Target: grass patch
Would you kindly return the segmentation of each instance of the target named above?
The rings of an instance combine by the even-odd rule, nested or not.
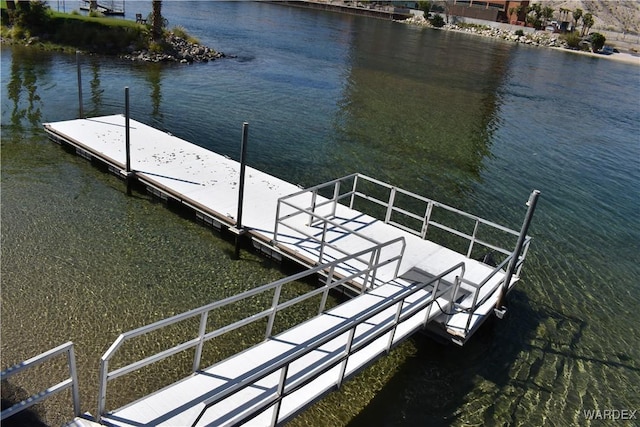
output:
[[[146,48],[149,44],[150,32],[148,27],[133,21],[99,16],[87,16],[76,13],[65,13],[53,11],[41,3],[32,3],[29,10],[7,10],[6,1],[0,2],[3,38],[18,43],[34,44],[32,39],[37,37],[37,45],[46,48],[79,49],[91,52],[110,54],[119,54],[134,49]]]

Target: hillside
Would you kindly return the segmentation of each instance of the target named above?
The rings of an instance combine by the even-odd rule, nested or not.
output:
[[[600,31],[624,33],[630,33],[636,36],[640,34],[640,2],[636,0],[547,0],[531,1],[533,2],[552,7],[556,12],[556,17],[558,17],[558,11],[562,8],[568,9],[573,11],[577,8],[582,9],[584,13],[590,12],[594,17],[595,23],[591,30]]]

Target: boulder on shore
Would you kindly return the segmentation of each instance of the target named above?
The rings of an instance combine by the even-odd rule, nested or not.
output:
[[[181,37],[177,36],[171,32],[167,37],[157,45],[162,46],[162,50],[158,52],[152,51],[147,49],[134,51],[122,57],[134,61],[157,62],[178,62],[182,63],[205,62],[221,58],[226,57],[224,53],[216,51],[208,47],[196,43],[192,43]]]

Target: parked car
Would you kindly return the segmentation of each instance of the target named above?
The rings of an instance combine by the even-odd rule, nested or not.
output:
[[[606,45],[598,52],[605,55],[610,55],[614,53],[615,51],[615,49],[611,46],[606,46]]]

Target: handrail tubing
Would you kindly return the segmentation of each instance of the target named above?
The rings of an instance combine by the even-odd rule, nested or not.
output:
[[[329,246],[334,250],[346,256],[351,255],[348,251],[340,248],[339,246],[332,245],[312,234],[306,232],[294,226],[285,223],[281,223],[281,226],[288,228],[297,232],[308,238],[318,242],[321,244],[318,263],[320,265],[324,264],[324,247]],[[406,246],[406,241],[402,236],[386,242],[379,242],[366,236],[356,232],[350,232],[354,235],[375,244],[367,249],[372,250],[381,245],[381,247],[390,246],[398,242],[402,241],[402,247],[399,254],[389,259],[392,261],[401,260]],[[360,256],[351,258],[365,264],[369,262],[359,257]],[[350,230],[337,224],[338,227],[350,231]],[[274,236],[274,240],[277,244],[277,236]]]
[[[208,399],[204,403],[204,407],[196,419],[193,425],[197,423],[202,416],[210,407],[271,374],[289,365],[302,357],[363,323],[396,304],[404,304],[407,298],[456,270],[462,269],[464,273],[465,262],[461,262],[426,282],[412,288],[406,288],[393,298],[377,306],[372,310],[357,319],[344,319],[342,326],[337,327],[329,334],[317,339],[311,339],[301,345],[295,350],[275,364],[269,364],[267,368],[260,370],[227,388],[219,394]],[[391,323],[386,331],[380,335],[374,334],[374,338],[367,341],[367,345],[398,325]],[[434,301],[433,296],[427,300],[422,302],[419,309],[415,308],[416,313]],[[306,382],[307,384],[318,376],[336,365],[332,365],[323,372],[319,372]],[[252,418],[256,416],[255,411],[246,418]],[[345,356],[349,356],[362,347],[356,349]],[[260,412],[265,411],[268,407],[260,408]],[[407,318],[417,314],[412,312]],[[298,388],[306,384],[296,384]],[[279,395],[278,400],[283,398]]]
[[[106,374],[109,381],[142,368],[178,353],[197,346],[201,340],[205,342],[244,326],[248,325],[282,310],[320,294],[326,292],[326,287],[330,290],[347,282],[361,275],[362,271],[341,278],[330,284],[313,290],[290,300],[285,301],[262,311],[251,315],[245,318],[204,334],[203,335],[184,342],[168,349],[164,350],[146,358],[114,370]],[[380,264],[384,265],[394,261],[387,261]]]
[[[378,180],[360,173],[354,173],[341,178],[335,179],[300,191],[280,198],[279,201],[298,196],[311,191],[315,191],[342,181],[346,181],[353,178],[357,178],[354,184],[357,186],[358,180],[362,179],[386,188],[390,190],[395,188],[395,191],[414,198],[426,203],[432,203],[434,207],[439,207],[481,223],[498,229],[502,231],[515,236],[519,236],[518,232],[514,230],[470,213],[461,210],[451,206],[403,189]],[[344,196],[353,194],[367,200],[374,199],[383,206],[389,206],[386,202],[379,200],[357,190],[357,187],[349,192],[344,194]],[[415,219],[422,219],[420,216]],[[394,205],[394,209],[397,209]]]
[[[71,387],[74,412],[74,416],[80,416],[81,412],[77,372],[76,367],[74,347],[73,342],[69,341],[65,343],[31,358],[6,369],[0,373],[0,379],[3,381],[19,373],[39,365],[53,358],[66,353],[67,365],[69,369],[69,377],[55,385],[48,388],[23,400],[4,410],[0,414],[0,420],[4,420],[9,417],[29,408],[53,395],[65,390]]]
[[[398,187],[395,187],[391,185],[367,176],[358,173],[359,178],[367,180],[373,183],[389,189],[395,188],[396,191],[426,203],[431,203],[436,207],[442,208],[473,220],[476,220],[486,225],[488,225],[513,235],[518,236],[518,232],[496,223],[445,204]],[[356,190],[355,194],[361,197],[367,195]],[[381,202],[385,206],[386,206],[385,202]]]
[[[364,254],[381,249],[401,241],[405,245],[404,238],[400,237],[374,248],[368,248],[353,255],[332,261],[241,293],[171,317],[124,333],[119,336],[101,358],[100,377],[99,405],[98,418],[104,411],[107,383],[120,376],[129,373],[177,353],[196,346],[202,341],[207,341],[217,336],[271,315],[280,310],[279,306],[288,307],[289,300],[284,302],[226,326],[197,337],[143,359],[110,372],[108,372],[108,363],[118,349],[128,340],[179,322],[195,317],[204,315],[214,310],[269,291],[311,275],[324,272],[328,269],[353,259],[357,259]],[[328,285],[329,289],[339,286],[355,278],[401,258],[397,256],[390,259],[343,277]],[[325,291],[327,286],[323,286],[296,298],[297,302],[301,302]]]
[[[359,176],[361,174],[355,173],[349,175],[329,181],[310,187],[304,189],[297,192],[286,195],[277,200],[284,200],[298,196],[308,192],[311,192],[319,190],[325,187],[328,187],[342,181],[346,181],[352,178]]]
[[[440,296],[436,291],[441,279],[434,278],[437,283],[432,292],[432,297],[426,301],[417,306],[409,307],[406,311],[402,311],[406,298],[411,295],[406,296],[400,301],[395,301],[399,308],[396,313],[394,321],[386,324],[374,332],[368,332],[363,336],[357,338],[353,336],[356,328],[369,319],[364,319],[353,327],[348,330],[350,334],[347,343],[349,351],[324,366],[296,379],[292,379],[282,396],[274,396],[269,398],[257,409],[240,421],[241,424],[257,416],[262,412],[275,403],[275,400],[280,400],[298,390],[308,384],[340,363],[345,363],[351,355],[363,349],[374,341],[393,330],[393,334],[386,348],[387,353],[402,341],[395,341],[395,331],[400,324],[417,314],[427,306],[431,307],[433,302],[437,300]],[[422,328],[427,323],[430,316],[430,309],[426,315],[425,322],[415,326],[411,332],[404,334],[409,337],[416,330]],[[343,368],[338,382],[339,388],[345,377]],[[214,404],[230,396],[226,396],[217,400]],[[265,375],[273,374],[277,369]],[[259,378],[254,383],[258,381],[263,378]],[[304,353],[299,357],[304,357]],[[396,316],[399,311],[400,315]]]
[[[503,278],[497,282],[489,292],[488,292],[478,301],[480,291],[488,282],[492,278],[510,262],[514,255],[514,253],[512,253],[504,260],[487,276],[478,284],[465,279],[460,280],[465,283],[472,286],[476,289],[469,313],[464,333],[466,335],[469,331],[471,321],[477,309],[487,302],[490,297],[496,292],[504,282],[505,278]],[[524,256],[521,255],[516,263],[519,268],[524,262]],[[527,237],[526,244],[527,246],[532,239],[528,238]]]
[[[368,241],[373,243],[377,245],[383,242],[378,241],[371,237],[365,235],[356,231],[350,229],[339,223],[303,208],[298,208],[299,212],[286,218],[287,219],[294,216],[298,214],[305,214],[310,215],[341,230],[349,231],[349,233]],[[283,226],[288,228],[299,232],[307,237],[311,238],[315,240],[319,240],[317,236],[308,233],[301,230],[297,228],[293,225],[288,224],[279,220],[279,223]],[[277,235],[274,235],[274,238],[277,242]]]
[[[281,197],[279,201],[291,207],[303,211],[294,213],[278,219],[280,221],[287,219],[296,215],[310,212],[286,200],[292,197],[298,196],[311,191],[315,193],[320,189],[339,184],[344,181],[354,178],[354,184],[352,190],[337,196],[334,188],[334,197],[319,203],[314,202],[314,208],[337,202],[343,198],[351,197],[353,202],[353,198],[357,196],[386,208],[387,212],[385,216],[384,222],[412,234],[422,237],[426,228],[431,225],[450,233],[468,240],[469,244],[466,253],[469,258],[475,244],[480,245],[488,249],[496,251],[506,255],[510,254],[509,250],[477,238],[476,233],[480,224],[485,225],[514,236],[519,236],[518,232],[491,221],[414,193],[361,174],[352,174],[342,178],[336,179],[287,196]],[[430,219],[433,211],[433,207],[441,208],[475,221],[473,236]],[[404,194],[431,206],[426,216],[422,216],[393,205],[396,193]],[[389,203],[357,190],[359,180],[369,181],[390,191]],[[389,219],[394,211],[413,219],[422,222],[421,230],[417,230]],[[300,230],[293,228],[296,232]]]
[[[473,243],[474,242],[487,248],[497,251],[506,255],[510,254],[511,251],[494,245],[477,238],[473,239],[473,236],[467,234],[434,221],[428,221],[427,225],[432,225],[437,228],[441,229],[450,233],[466,239]]]
[[[301,208],[293,205],[289,205],[292,207],[299,210],[287,217],[290,218],[298,214],[309,215],[316,218],[325,224],[329,224],[339,230],[348,231],[350,235],[353,235],[376,245],[389,245],[402,239],[404,243],[404,238],[397,238],[393,240],[385,242],[381,242],[373,238],[351,229],[337,222],[309,210],[305,208]],[[318,238],[317,236],[307,232],[300,228],[282,221],[278,218],[277,222],[283,227],[285,227],[295,231],[310,239],[320,242],[322,244],[321,251],[324,246],[330,245],[332,249],[349,256],[349,252]],[[278,235],[274,234],[274,241],[278,243]],[[367,262],[359,258],[355,259],[366,264]],[[401,252],[403,255],[406,244],[405,243]],[[323,232],[323,238],[326,233]],[[321,259],[319,263],[323,263]]]

